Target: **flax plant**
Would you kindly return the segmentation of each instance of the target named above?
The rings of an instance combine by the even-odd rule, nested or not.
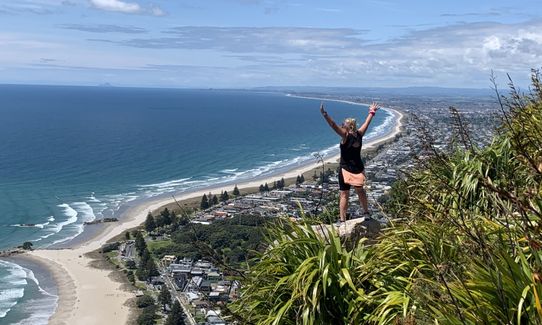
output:
[[[243,293],[233,309],[238,314],[246,315],[246,323],[269,324],[355,324],[360,322],[365,306],[358,298],[373,290],[368,282],[360,285],[359,280],[366,277],[363,266],[368,257],[366,249],[362,242],[351,249],[346,249],[335,229],[331,227],[314,228],[306,223],[296,224],[286,219],[282,219],[270,228],[267,235],[268,249],[259,256],[259,261],[250,272],[250,281],[244,284]]]

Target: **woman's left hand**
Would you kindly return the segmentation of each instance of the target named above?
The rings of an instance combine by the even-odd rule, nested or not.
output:
[[[323,102],[321,102],[320,109],[320,111],[323,116],[327,116],[327,112],[325,110]]]
[[[369,113],[374,113],[372,114],[376,113],[376,112],[380,107],[380,106],[377,102],[373,102],[370,106],[369,109]]]

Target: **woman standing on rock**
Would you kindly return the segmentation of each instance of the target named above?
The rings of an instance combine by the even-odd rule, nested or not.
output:
[[[370,123],[376,112],[380,107],[377,103],[373,102],[370,106],[368,115],[364,123],[358,129],[354,118],[346,118],[341,126],[337,125],[325,110],[322,102],[320,109],[323,116],[332,129],[341,137],[340,146],[340,161],[339,178],[340,202],[339,206],[340,212],[340,221],[345,222],[347,213],[349,194],[352,185],[358,195],[360,203],[364,210],[364,215],[369,215],[367,196],[364,186],[365,181],[364,166],[361,156],[362,139]]]

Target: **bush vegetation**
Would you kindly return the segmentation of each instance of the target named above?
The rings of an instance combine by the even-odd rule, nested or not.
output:
[[[333,230],[326,231],[328,240],[324,240],[308,226],[296,226],[287,220],[271,226],[266,240],[268,248],[259,254],[244,283],[240,298],[231,308],[234,315],[248,324],[542,324],[542,240],[540,219],[542,215],[542,88],[540,74],[533,70],[531,91],[524,95],[511,86],[511,94],[505,97],[498,95],[502,110],[502,123],[490,145],[480,148],[472,145],[459,117],[456,121],[456,141],[449,152],[440,152],[428,145],[429,159],[420,160],[418,169],[405,180],[396,184],[386,205],[387,214],[393,221],[373,246],[361,241],[352,248],[346,248]]]

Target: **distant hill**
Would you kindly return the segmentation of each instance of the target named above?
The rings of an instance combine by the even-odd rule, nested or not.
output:
[[[490,96],[494,95],[493,91],[489,89],[457,88],[429,87],[413,87],[391,88],[363,87],[305,87],[301,86],[283,87],[280,86],[276,87],[271,86],[267,87],[260,87],[252,88],[252,90],[263,91],[271,91],[293,93],[318,93],[335,94],[339,95],[344,94],[379,95],[412,96],[418,96],[461,97],[471,97]]]

